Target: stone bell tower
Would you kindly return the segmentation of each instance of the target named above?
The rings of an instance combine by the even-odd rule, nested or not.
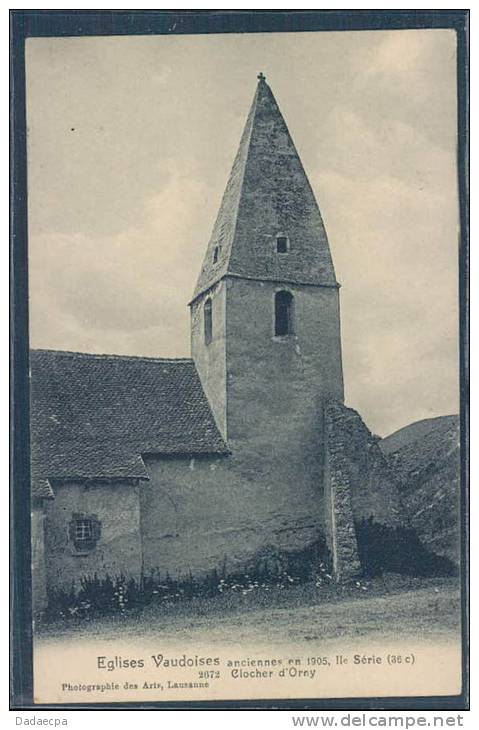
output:
[[[259,74],[257,87],[190,306],[192,355],[219,428],[231,449],[248,450],[252,458],[266,453],[280,459],[294,483],[309,466],[315,471],[319,468],[315,454],[321,441],[322,403],[325,396],[343,401],[343,381],[341,355],[339,293],[327,237],[317,202],[285,122],[264,76]]]

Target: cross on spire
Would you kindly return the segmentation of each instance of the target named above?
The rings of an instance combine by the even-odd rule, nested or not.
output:
[[[265,80],[266,78],[262,72],[260,72],[257,77],[260,82],[266,81]]]

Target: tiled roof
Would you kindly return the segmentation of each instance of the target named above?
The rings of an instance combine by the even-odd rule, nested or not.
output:
[[[193,297],[194,299],[225,276],[328,286],[337,286],[327,235],[314,194],[285,122],[270,88],[262,78],[257,88],[206,253]],[[289,238],[289,253],[279,255],[275,249],[276,237],[279,233]]]
[[[42,479],[91,478],[149,478],[141,455],[147,453],[174,455],[229,454],[216,426],[193,362],[189,359],[163,359],[77,353],[41,350],[32,350],[31,355],[31,430],[32,482]]]
[[[31,492],[33,497],[37,499],[50,499],[54,498],[54,494],[52,488],[48,479],[43,479],[38,477],[36,478],[32,478],[32,487]]]

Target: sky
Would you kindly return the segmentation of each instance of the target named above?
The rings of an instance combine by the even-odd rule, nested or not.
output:
[[[458,412],[458,204],[456,158],[456,38],[450,30],[418,30],[77,38],[36,38],[27,40],[27,95],[30,336],[31,347],[166,357],[189,357],[189,314],[188,305],[256,87],[258,72],[263,71],[283,114],[319,202],[341,288],[341,317],[346,403],[359,411],[372,431],[382,436],[418,419]]]

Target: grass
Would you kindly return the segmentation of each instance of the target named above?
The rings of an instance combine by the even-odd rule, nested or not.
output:
[[[271,587],[243,593],[231,592],[207,598],[198,597],[180,603],[158,602],[120,614],[96,618],[50,622],[38,628],[38,636],[50,641],[70,636],[107,639],[122,636],[147,640],[210,642],[306,642],[318,639],[341,637],[384,637],[413,636],[419,638],[458,636],[460,620],[460,602],[458,578],[419,578],[396,575],[386,575],[379,578],[342,585],[331,583],[317,587],[313,582],[287,587]]]

